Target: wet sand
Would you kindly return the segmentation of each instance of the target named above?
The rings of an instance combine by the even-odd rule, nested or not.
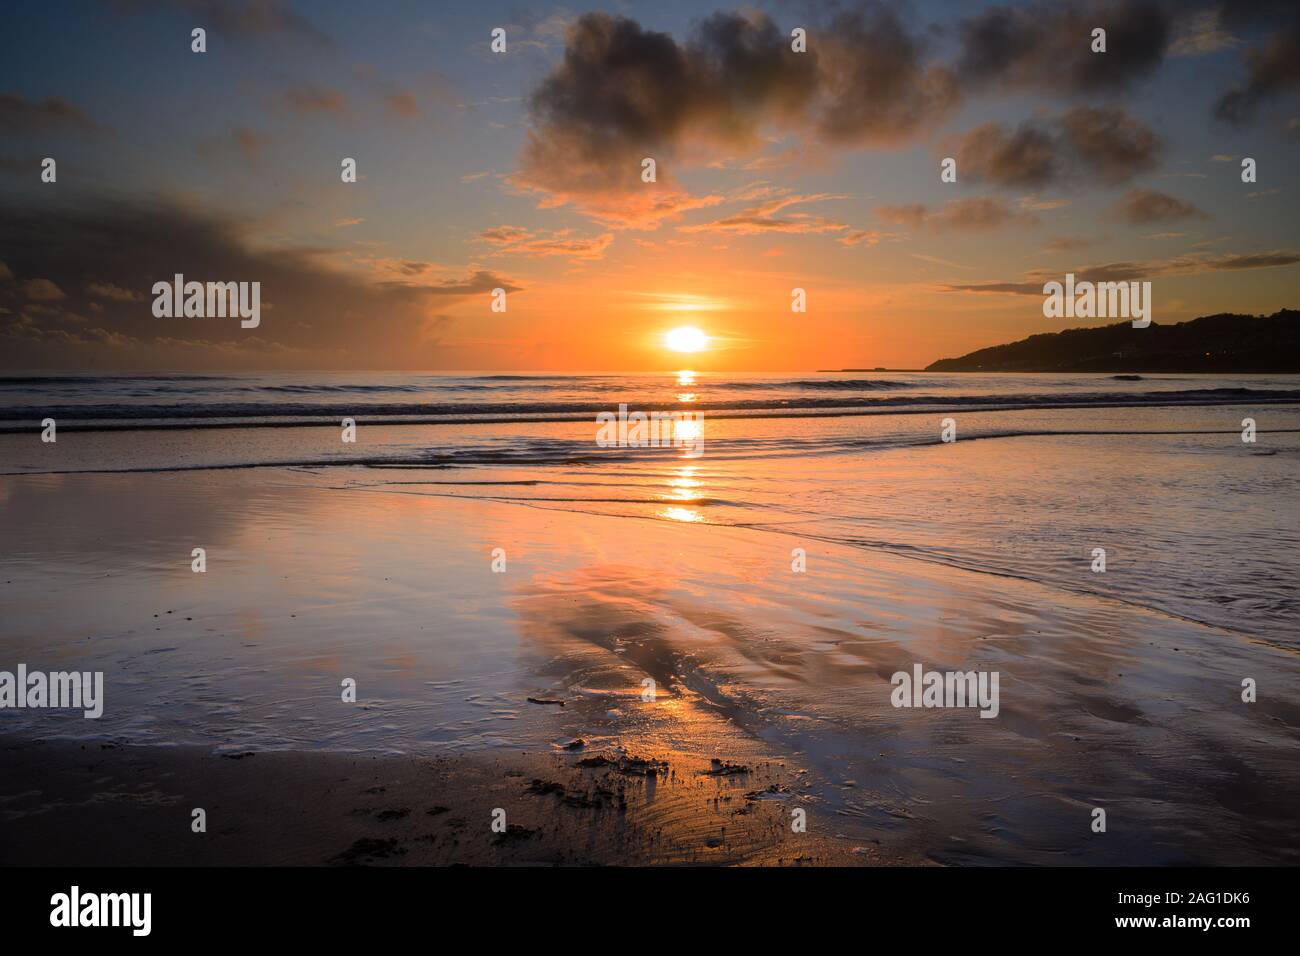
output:
[[[216,754],[201,748],[130,747],[99,743],[41,743],[0,738],[0,864],[21,866],[284,865],[861,865],[899,862],[872,844],[858,845],[843,837],[791,832],[789,808],[818,802],[790,769],[773,763],[715,763],[675,755],[671,761],[612,750],[490,757],[416,758],[277,752]],[[206,832],[191,831],[194,808],[206,810]],[[504,832],[492,828],[497,808],[504,810]]]
[[[107,701],[102,721],[33,711],[0,713],[0,863],[765,864],[1295,864],[1299,662],[1294,649],[1109,599],[777,531],[577,513],[380,484],[382,470],[321,473],[278,471],[5,478],[10,549],[3,573],[6,660],[34,667],[104,669]],[[892,707],[890,675],[916,665],[1000,672],[1000,714]],[[208,547],[209,571],[190,572],[189,549]],[[190,833],[191,808],[208,810],[208,834]],[[357,678],[358,703],[340,702],[341,678]],[[807,572],[791,571],[792,548],[807,549]],[[1240,700],[1245,677],[1259,682],[1258,702]],[[519,830],[492,833],[495,807]],[[505,573],[490,570],[496,546],[510,555]],[[1108,832],[1091,831],[1094,809],[1107,810]],[[793,809],[807,812],[807,833],[791,831]],[[949,455],[985,455],[976,442]]]

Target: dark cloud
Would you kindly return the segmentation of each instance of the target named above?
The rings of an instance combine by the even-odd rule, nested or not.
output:
[[[629,196],[643,203],[650,192],[641,180],[641,160],[650,156],[658,163],[659,211],[680,209],[680,194],[665,204],[661,197],[673,195],[672,162],[761,147],[764,127],[802,131],[835,143],[895,143],[914,135],[954,108],[959,100],[953,76],[940,67],[925,65],[923,45],[887,6],[866,5],[809,28],[809,52],[793,53],[789,34],[761,13],[717,13],[702,21],[684,43],[625,18],[596,12],[582,16],[570,26],[563,60],[541,81],[528,100],[531,122],[516,185],[549,193],[549,203],[579,202],[612,219],[634,219],[650,210],[624,207]]]
[[[1245,84],[1227,91],[1216,104],[1215,113],[1218,118],[1235,125],[1241,125],[1251,120],[1260,106],[1286,92],[1300,90],[1300,22],[1293,17],[1292,21],[1277,32],[1270,34],[1257,46],[1245,52],[1247,75]]]
[[[764,15],[746,18],[736,14],[716,14],[701,24],[689,45],[681,46],[668,34],[646,30],[633,20],[594,12],[581,17],[569,30],[563,61],[540,83],[529,99],[532,124],[522,163],[529,181],[560,192],[595,193],[640,187],[641,159],[650,155],[662,163],[674,157],[692,135],[722,143],[739,143],[755,138],[757,123],[774,113],[788,112],[809,101],[815,85],[814,59],[790,52],[787,40]]]
[[[90,132],[100,131],[104,128],[92,120],[82,109],[59,97],[48,97],[41,101],[29,100],[17,93],[0,93],[0,132],[16,136],[75,130]]]
[[[986,180],[1001,186],[1016,187],[1032,187],[1044,185],[1055,178],[1059,170],[1057,136],[1047,125],[1036,121],[1026,121],[1013,130],[994,122],[984,124],[969,131],[949,146],[956,160],[958,179]]]
[[[946,291],[963,292],[981,294],[1027,295],[1042,295],[1042,283],[1026,282],[1022,283],[1006,282],[982,282],[980,283],[954,284],[946,284],[941,287]]]
[[[1088,178],[1106,185],[1117,185],[1156,167],[1164,145],[1151,129],[1118,106],[1089,107],[1078,106],[1055,118],[1039,117],[1024,122],[1012,129],[998,123],[983,124],[944,144],[957,161],[958,176],[1012,188],[1039,187],[1052,182],[1078,183]]]
[[[1152,189],[1136,188],[1130,190],[1114,204],[1109,217],[1132,224],[1146,224],[1192,218],[1207,218],[1205,213],[1191,203]]]
[[[1064,114],[1060,121],[1064,143],[1078,163],[1104,183],[1113,186],[1126,181],[1138,174],[1156,167],[1163,144],[1151,129],[1118,107],[1077,107]]]
[[[1295,21],[1299,13],[1294,0],[1220,0],[1212,8],[1220,22],[1233,29],[1243,29],[1257,26],[1270,27],[1282,26]]]
[[[958,22],[952,67],[931,58],[927,32],[913,27],[892,3],[859,2],[807,19],[808,53],[793,54],[788,33],[762,12],[717,13],[702,21],[685,41],[644,28],[632,19],[600,13],[582,15],[569,26],[563,60],[541,81],[529,99],[531,123],[515,185],[545,193],[544,204],[578,203],[602,218],[627,222],[691,207],[671,173],[676,162],[696,162],[755,148],[765,130],[799,133],[806,145],[888,146],[906,141],[943,123],[962,102],[962,90],[1019,90],[1081,96],[1118,94],[1159,68],[1179,36],[1179,56],[1203,53],[1240,43],[1229,29],[1271,30],[1265,41],[1247,53],[1249,76],[1245,85],[1224,95],[1219,115],[1239,123],[1279,90],[1300,86],[1300,37],[1293,5],[1260,0],[1233,3],[1181,3],[1176,0],[1070,0],[989,7]],[[987,124],[967,133],[958,168],[999,185],[1021,188],[1085,176],[1112,186],[1156,167],[1162,144],[1153,131],[1116,106],[1093,106],[1072,109],[1055,120],[1031,119],[1013,128]],[[657,160],[660,187],[652,204],[639,177],[644,156]],[[1092,30],[1106,29],[1106,52],[1092,53]]]
[[[819,77],[824,101],[816,124],[822,135],[832,142],[890,144],[903,141],[947,118],[962,101],[957,80],[947,68],[925,61],[925,46],[920,37],[909,31],[890,7],[873,5],[837,15],[827,26],[816,31],[816,45],[820,54]]]
[[[713,124],[728,141],[743,142],[749,140],[764,121],[788,122],[797,119],[817,90],[816,58],[792,52],[790,37],[763,14],[747,16],[736,13],[715,13],[700,24],[685,50],[689,70],[703,85],[703,120]]]
[[[959,29],[961,48],[956,70],[962,81],[976,87],[994,86],[1075,94],[1118,92],[1159,67],[1171,39],[1172,23],[1168,6],[1155,0],[1091,0],[1087,2],[1043,2],[1014,7],[997,5],[961,22]],[[1104,54],[1091,52],[1093,28],[1105,28],[1108,43]]]
[[[1222,256],[1215,261],[1218,269],[1228,271],[1285,266],[1300,263],[1300,253],[1283,251],[1266,253]]]
[[[123,15],[168,13],[181,14],[195,26],[231,36],[257,38],[284,38],[322,46],[333,46],[333,41],[310,21],[295,11],[283,0],[105,0],[106,5],[115,12]]]
[[[260,248],[252,241],[252,224],[170,202],[84,200],[76,205],[9,208],[0,223],[0,364],[9,367],[337,367],[340,362],[357,367],[405,367],[436,358],[434,332],[444,327],[447,311],[459,301],[481,295],[485,315],[491,289],[520,290],[520,286],[486,269],[460,277],[435,268],[384,271],[324,249]],[[152,316],[153,283],[170,280],[177,272],[194,281],[261,282],[262,315],[259,328],[242,330],[237,319],[160,319]]]

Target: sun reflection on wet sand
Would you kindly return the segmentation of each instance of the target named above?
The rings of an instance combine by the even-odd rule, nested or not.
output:
[[[659,516],[675,521],[682,522],[700,522],[704,520],[703,515],[694,510],[677,506],[671,506],[659,512]]]
[[[701,486],[702,482],[694,477],[698,468],[694,466],[682,466],[678,468],[678,474],[669,481],[669,485],[674,488],[697,488]]]
[[[685,504],[700,501],[703,482],[694,477],[698,469],[693,466],[682,466],[677,469],[677,474],[668,481],[670,491],[668,496],[669,500]],[[691,522],[699,522],[703,520],[703,516],[697,512],[675,504],[660,512],[660,516],[676,521]]]

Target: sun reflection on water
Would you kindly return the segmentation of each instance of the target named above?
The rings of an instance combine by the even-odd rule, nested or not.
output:
[[[669,500],[685,503],[698,502],[701,496],[700,490],[703,484],[696,476],[697,470],[696,466],[680,466],[675,475],[667,481],[671,490]],[[670,520],[684,522],[700,522],[705,519],[701,513],[693,509],[674,504],[659,512],[659,516]]]

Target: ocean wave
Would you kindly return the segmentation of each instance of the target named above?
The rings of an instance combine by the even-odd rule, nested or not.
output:
[[[917,388],[932,386],[934,382],[910,380],[831,379],[801,379],[797,380],[769,380],[722,382],[706,382],[705,386],[709,388],[743,390],[784,390],[793,389],[819,391],[868,391]]]
[[[100,386],[142,382],[159,383],[177,383],[201,381],[233,381],[230,377],[222,376],[191,374],[161,374],[159,375],[106,375],[102,376],[70,375],[0,376],[0,388],[10,387],[57,386],[75,385],[80,386]]]
[[[71,387],[100,389],[107,394],[144,385],[164,387],[171,384],[231,383],[205,386],[210,390],[249,394],[286,394],[319,395],[342,394],[424,393],[444,397],[464,392],[529,390],[540,392],[602,390],[612,386],[627,387],[629,380],[627,376],[497,374],[469,376],[440,375],[406,376],[403,382],[345,382],[325,381],[303,382],[265,382],[250,378],[193,374],[168,375],[41,375],[0,377],[0,387],[62,390]],[[764,379],[730,380],[704,375],[689,386],[704,392],[773,391],[878,391],[921,387],[935,384],[927,381],[893,381],[870,379]],[[674,376],[632,378],[638,387],[676,387]]]
[[[320,424],[348,417],[370,424],[448,424],[583,420],[617,408],[620,403],[644,411],[709,413],[715,417],[768,415],[777,416],[820,415],[905,414],[947,409],[1007,410],[1192,406],[1300,403],[1300,390],[1225,387],[1122,393],[939,394],[896,396],[799,396],[787,399],[745,399],[667,403],[652,396],[610,394],[601,400],[500,402],[419,402],[391,403],[285,402],[95,403],[0,407],[0,434],[36,428],[41,419],[52,416],[61,424],[83,429],[123,427],[153,428],[216,427],[264,427]]]

